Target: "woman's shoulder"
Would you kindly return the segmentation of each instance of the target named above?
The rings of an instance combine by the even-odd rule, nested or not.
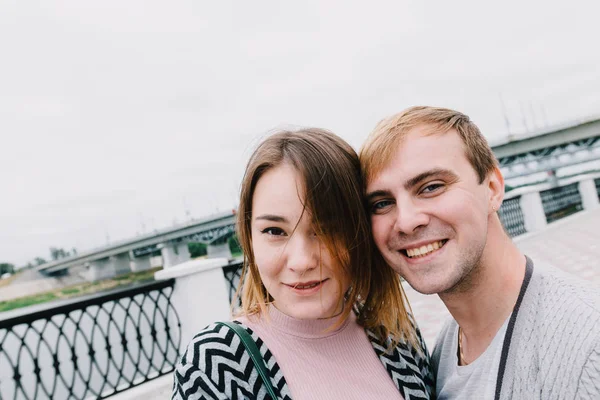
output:
[[[226,324],[222,322],[214,322],[207,326],[195,335],[188,345],[182,358],[182,363],[198,366],[203,370],[206,370],[206,362],[210,357],[217,356],[222,357],[226,356],[231,357],[239,353],[240,340],[235,339],[237,334]],[[228,323],[234,323],[244,328],[251,336],[255,336],[251,329],[240,321],[232,321]]]
[[[245,356],[244,345],[236,337],[236,333],[227,325],[220,322],[216,322],[209,325],[196,334],[187,346],[175,369],[175,382],[172,400],[183,400],[198,399],[263,398],[261,388],[251,383],[256,382],[256,371],[252,368],[248,368],[249,359]],[[246,329],[250,330],[238,322],[234,322]],[[230,375],[231,379],[223,378]]]
[[[265,384],[256,383],[262,381],[251,357],[247,357],[247,349],[237,333],[228,324],[232,323],[242,328],[248,333],[255,344],[265,364],[271,384],[275,389],[278,399],[290,400],[290,396],[288,387],[282,372],[271,353],[259,336],[249,327],[238,319],[227,323],[216,322],[209,325],[195,335],[188,345],[176,368],[175,375],[174,399],[179,400],[193,398],[187,396],[201,394],[200,398],[249,398],[264,399],[267,393]]]

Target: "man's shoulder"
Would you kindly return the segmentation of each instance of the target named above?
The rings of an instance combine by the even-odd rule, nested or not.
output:
[[[537,380],[538,384],[543,386],[545,391],[567,393],[566,398],[581,398],[575,395],[576,390],[594,390],[598,388],[585,382],[585,378],[597,383],[599,376],[599,358],[595,355],[600,353],[600,288],[597,284],[587,281],[561,270],[554,265],[534,261],[535,266],[530,280],[517,313],[505,372],[503,388],[514,397],[520,397],[532,382]]]
[[[577,309],[580,312],[584,312],[589,318],[596,319],[600,319],[600,284],[584,280],[579,277],[564,271],[551,264],[545,263],[536,263],[534,272],[531,284],[534,285],[533,290],[538,297],[536,300],[538,307],[546,307],[561,304],[559,308],[553,308],[552,313],[561,318],[561,313],[569,313],[569,310]]]
[[[517,312],[517,319],[514,327],[513,342],[518,342],[521,350],[532,346],[543,352],[570,349],[575,345],[579,347],[578,354],[584,354],[597,346],[600,341],[600,288],[597,284],[585,281],[550,264],[535,263],[535,267],[533,273],[522,302]]]

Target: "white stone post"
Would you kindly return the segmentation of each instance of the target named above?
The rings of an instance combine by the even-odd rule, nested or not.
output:
[[[164,280],[172,278],[176,279],[171,301],[179,317],[181,324],[181,353],[187,345],[197,333],[212,322],[230,320],[230,307],[228,291],[222,268],[228,264],[228,260],[223,258],[192,260],[155,272],[155,279]]]
[[[521,195],[520,204],[523,214],[525,227],[528,232],[534,232],[542,229],[547,225],[547,221],[539,191],[532,191]]]
[[[578,188],[580,193],[584,210],[591,210],[596,208],[600,206],[599,196],[598,192],[596,188],[594,178],[589,178],[579,182]]]

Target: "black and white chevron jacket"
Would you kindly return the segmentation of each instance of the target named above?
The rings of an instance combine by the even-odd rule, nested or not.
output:
[[[292,397],[281,370],[271,352],[260,338],[248,327],[240,323],[251,335],[260,351],[270,374],[271,383],[278,397],[274,399],[268,394],[244,347],[235,333],[227,326],[212,324],[196,335],[187,348],[175,370],[174,379],[173,400],[197,400],[204,399],[235,400],[249,399],[266,400],[291,400]],[[391,354],[385,352],[386,344],[381,342],[374,334],[367,330],[367,334],[376,353],[405,400],[428,399],[434,398],[434,382],[427,349],[420,333],[417,327],[417,334],[426,355],[422,355],[410,345],[402,344],[393,349]]]

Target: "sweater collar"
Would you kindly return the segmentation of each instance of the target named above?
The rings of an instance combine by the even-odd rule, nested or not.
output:
[[[332,336],[340,332],[346,328],[351,321],[355,321],[355,317],[353,313],[341,323],[343,324],[336,327],[340,317],[336,317],[320,319],[300,319],[294,318],[285,314],[272,305],[269,306],[268,315],[270,325],[275,329],[285,334],[303,338],[316,339]]]

